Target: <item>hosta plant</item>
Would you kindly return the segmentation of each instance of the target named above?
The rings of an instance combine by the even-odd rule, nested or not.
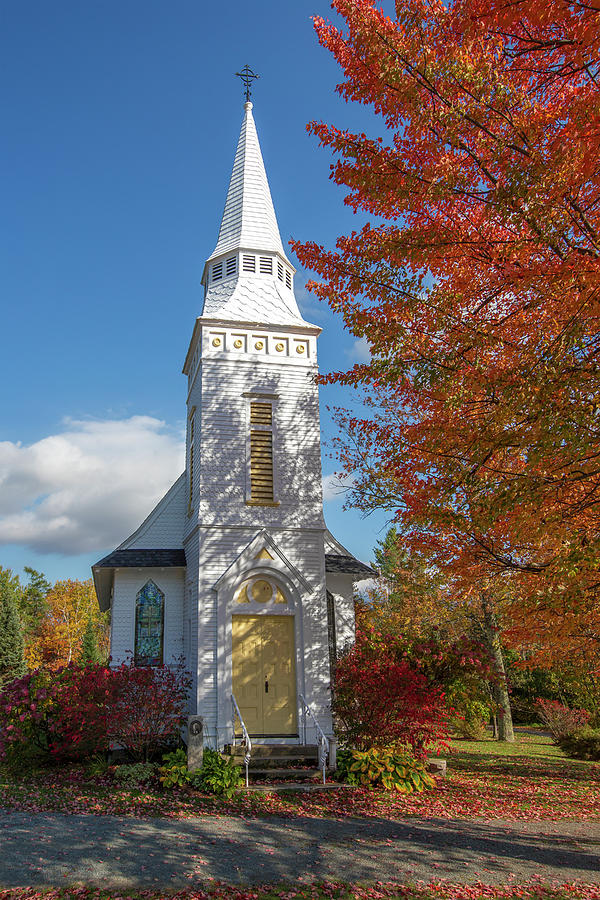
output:
[[[400,751],[395,748],[373,748],[365,751],[355,750],[341,751],[338,757],[338,776],[350,784],[378,787],[403,793],[420,792],[427,788],[435,788],[435,779],[427,772],[425,763],[406,751]]]
[[[159,777],[163,787],[168,788],[181,787],[191,781],[191,774],[187,765],[187,756],[185,750],[180,748],[172,752],[166,753],[163,757],[163,764],[159,769]]]
[[[230,799],[243,782],[240,767],[235,764],[232,757],[224,757],[218,752],[205,747],[204,751],[202,768],[193,777],[194,784],[200,789]]]

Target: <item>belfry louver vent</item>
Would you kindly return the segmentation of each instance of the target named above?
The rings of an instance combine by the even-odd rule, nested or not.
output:
[[[222,279],[223,270],[223,266],[222,262],[220,262],[212,265],[212,280],[214,281]]]
[[[255,272],[256,268],[256,261],[254,256],[244,255],[243,258],[243,271],[248,272]]]
[[[272,426],[272,407],[270,403],[261,403],[255,402],[251,404],[250,411],[250,422],[251,426],[263,426],[269,428]]]
[[[279,261],[277,264],[278,277],[280,281],[284,281],[284,271],[283,266]]]
[[[236,273],[237,267],[237,259],[235,256],[227,259],[226,264],[226,276],[230,276]]]
[[[289,289],[293,288],[292,287],[292,278],[291,274],[289,270],[286,270],[286,287]]]
[[[272,258],[268,257],[260,257],[259,269],[261,274],[272,274],[273,270],[273,262]]]
[[[273,455],[273,411],[271,403],[253,402],[250,406],[250,496],[251,500],[257,503],[268,503],[274,500]]]

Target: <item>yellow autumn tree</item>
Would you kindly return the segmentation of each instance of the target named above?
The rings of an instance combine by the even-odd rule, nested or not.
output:
[[[27,648],[26,655],[28,667],[33,669],[41,666],[54,669],[72,662],[77,662],[80,655],[83,637],[90,622],[94,628],[102,656],[108,656],[109,640],[109,628],[107,616],[100,611],[94,591],[92,580],[81,581],[68,579],[55,583],[46,596],[47,609],[41,622],[36,640]]]

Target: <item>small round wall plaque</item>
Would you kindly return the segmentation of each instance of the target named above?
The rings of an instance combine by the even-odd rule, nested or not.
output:
[[[282,343],[277,343],[275,346],[276,351],[278,352],[282,352],[284,349],[284,344]]]
[[[213,339],[212,344],[215,347],[219,347],[221,344],[221,339],[217,337]]]
[[[257,341],[255,344],[255,349],[258,350],[262,350],[264,347],[264,342],[262,341]]]
[[[297,344],[296,351],[299,355],[300,354],[304,353],[305,349],[304,345],[300,345],[302,344],[298,345]]]
[[[234,342],[234,348],[239,349],[243,346],[243,344],[242,340],[238,339],[237,338]]]

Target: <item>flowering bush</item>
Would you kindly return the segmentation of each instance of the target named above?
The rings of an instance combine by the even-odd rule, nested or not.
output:
[[[355,645],[337,661],[333,699],[333,707],[340,736],[348,746],[364,750],[374,747],[396,746],[409,747],[417,758],[425,756],[429,748],[447,744],[449,717],[442,689],[429,685],[428,678],[406,659],[398,658],[397,648],[390,642],[374,640],[370,635],[358,632]]]
[[[16,758],[24,748],[33,747],[42,755],[47,754],[57,761],[81,759],[108,746],[107,731],[112,708],[113,686],[110,670],[102,666],[80,667],[71,665],[52,672],[45,670],[37,670],[11,683],[0,695],[0,758]]]
[[[560,744],[561,740],[586,725],[590,719],[590,713],[582,709],[572,709],[555,700],[537,699],[536,708],[541,720],[548,728],[551,733],[555,743]]]
[[[188,678],[183,672],[166,667],[144,668],[123,665],[114,670],[100,665],[80,666],[72,664],[52,672],[39,669],[11,683],[0,695],[0,759],[18,760],[28,748],[34,747],[39,755],[59,761],[84,759],[96,753],[106,752],[111,743],[124,747],[133,759],[147,761],[148,755],[175,739],[185,719]]]
[[[191,683],[189,675],[180,667],[174,669],[164,665],[156,667],[123,664],[112,672],[115,689],[110,722],[109,735],[111,742],[125,749],[133,760],[147,762],[150,756],[156,755],[177,741],[180,730],[187,718],[187,698]]]

